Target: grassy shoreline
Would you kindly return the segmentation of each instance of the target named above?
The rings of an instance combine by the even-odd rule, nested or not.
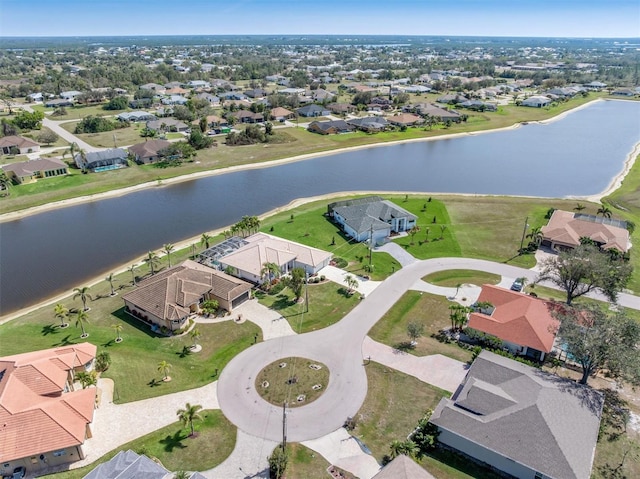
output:
[[[354,148],[366,148],[410,141],[425,141],[460,135],[487,133],[515,127],[523,123],[556,121],[568,113],[596,101],[602,100],[604,96],[600,94],[582,98],[577,98],[549,109],[531,109],[509,105],[501,107],[495,114],[481,113],[470,113],[469,121],[446,128],[438,127],[431,130],[420,128],[411,128],[404,132],[398,131],[384,132],[373,135],[360,132],[346,135],[316,135],[299,128],[288,128],[280,130],[290,141],[277,144],[228,147],[222,144],[218,147],[199,151],[196,161],[173,168],[159,168],[155,165],[136,166],[97,175],[87,175],[83,182],[66,185],[63,181],[54,187],[39,191],[36,185],[25,194],[17,193],[0,200],[0,221],[8,220],[1,217],[7,214],[33,209],[53,203],[69,201],[79,198],[83,201],[95,200],[95,195],[116,195],[128,193],[127,188],[151,187],[162,182],[184,181],[196,177],[224,173],[239,168],[271,166],[276,161],[297,161],[339,152]],[[77,135],[82,139],[91,143],[92,135]]]

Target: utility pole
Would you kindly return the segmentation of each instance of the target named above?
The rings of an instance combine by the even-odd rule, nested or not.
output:
[[[282,442],[283,452],[286,448],[286,440],[287,440],[286,436],[286,432],[287,428],[286,423],[287,418],[286,413],[286,409],[287,405],[286,401],[284,402],[283,403],[283,440]]]
[[[371,266],[372,262],[372,254],[373,244],[372,240],[373,232],[373,223],[370,228],[369,250],[369,266]]]
[[[518,252],[520,254],[522,254],[524,240],[527,228],[529,226],[528,223],[528,215],[525,219],[522,236],[520,246],[520,248]]]
[[[305,279],[305,296],[306,312],[309,312],[309,303],[308,288],[309,276],[308,272],[306,272]]]

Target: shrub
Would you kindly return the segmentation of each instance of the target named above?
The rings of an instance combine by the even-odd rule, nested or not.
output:
[[[348,266],[348,262],[345,259],[337,257],[333,259],[333,260],[337,268],[344,268]]]
[[[95,366],[96,370],[100,372],[106,371],[110,367],[111,359],[109,353],[104,350],[96,355]]]

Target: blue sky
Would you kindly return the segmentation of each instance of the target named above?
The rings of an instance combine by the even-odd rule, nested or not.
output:
[[[640,37],[640,0],[315,0],[49,0],[0,0],[0,36],[44,36],[221,34],[378,34],[520,36],[585,37]]]

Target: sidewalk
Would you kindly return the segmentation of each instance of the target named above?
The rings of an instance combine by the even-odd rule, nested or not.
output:
[[[415,377],[419,380],[450,392],[455,392],[467,373],[467,365],[461,362],[439,354],[420,357],[409,354],[377,342],[367,336],[362,345],[363,357],[396,370]]]

